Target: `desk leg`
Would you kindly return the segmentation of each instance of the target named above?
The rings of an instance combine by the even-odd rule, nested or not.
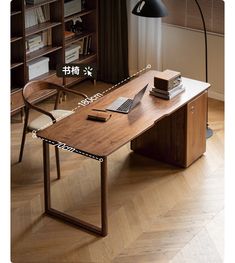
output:
[[[44,194],[45,212],[47,213],[51,205],[51,201],[50,184],[50,159],[49,148],[49,144],[44,141],[43,142],[43,155],[44,173]]]
[[[103,157],[104,161],[102,162],[101,163],[101,214],[102,232],[102,236],[106,236],[108,231],[108,227],[107,210],[107,157]]]
[[[106,236],[108,232],[107,206],[107,157],[102,158],[105,160],[101,164],[101,227],[98,227],[89,223],[72,216],[63,212],[61,212],[51,207],[51,193],[50,189],[51,185],[50,180],[50,165],[49,144],[43,140],[43,153],[44,175],[44,187],[45,209],[45,213],[50,216],[54,218],[58,219],[66,223],[68,223],[87,231],[97,234],[101,236]]]

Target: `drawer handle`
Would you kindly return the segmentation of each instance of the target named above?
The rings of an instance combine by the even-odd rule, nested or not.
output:
[[[195,107],[193,105],[190,110],[193,114],[195,110]]]

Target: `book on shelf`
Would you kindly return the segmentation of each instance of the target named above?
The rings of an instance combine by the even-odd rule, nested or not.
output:
[[[66,41],[67,40],[73,38],[75,35],[75,33],[70,31],[64,31],[64,36]]]
[[[50,27],[47,31],[47,36],[48,38],[47,45],[52,45],[52,31]]]
[[[150,92],[151,95],[161,98],[169,100],[173,98],[183,92],[185,89],[183,85],[184,84],[180,84],[178,88],[178,86],[173,89],[173,91],[171,90],[170,94],[169,92],[167,93],[163,93],[161,89],[161,92],[156,91],[156,88],[153,88]]]
[[[45,47],[46,46],[48,45],[48,31],[46,30],[47,31],[43,31],[42,34],[42,41]]]
[[[36,25],[38,24],[38,20],[37,15],[35,10],[33,9],[34,10],[29,10],[25,12],[25,28],[31,27]]]
[[[77,44],[80,46],[79,53],[80,54],[82,55],[83,53],[83,49],[84,39],[80,39],[82,40],[77,41]]]
[[[84,37],[83,51],[83,55],[87,55],[87,37]]]
[[[45,16],[44,18],[44,14],[42,10],[42,7],[39,7],[35,8],[35,9],[38,21],[38,23],[42,23],[46,21]]]
[[[46,45],[44,44],[43,39],[43,35],[41,34],[36,34],[31,36],[26,39],[26,54],[28,54],[34,51],[38,50]]]
[[[44,5],[43,4],[42,8],[45,20],[45,21],[49,21],[50,19],[50,5],[48,4]]]
[[[32,52],[36,51],[42,48],[43,46],[44,48],[44,44],[42,43],[40,43],[26,50],[26,54],[28,54]]]
[[[43,23],[49,20],[48,17],[45,17],[42,7],[38,7],[31,10],[26,10],[25,15],[25,28],[28,28],[37,25],[39,23]]]
[[[88,41],[87,54],[90,54],[91,52],[91,48],[92,36],[90,36],[92,35],[88,36]]]
[[[36,35],[32,35],[28,37],[26,41],[27,41],[29,45],[41,42],[42,41],[42,37],[41,34],[34,34]]]

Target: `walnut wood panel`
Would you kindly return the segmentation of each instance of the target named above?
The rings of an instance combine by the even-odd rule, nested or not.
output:
[[[190,165],[191,163],[197,159],[205,152],[206,148],[206,115],[207,109],[206,111],[207,103],[207,93],[204,93],[199,97],[191,102],[187,104],[187,157],[186,166]]]
[[[176,165],[185,167],[186,165],[186,118],[187,106],[184,106],[169,116],[165,117],[159,121],[150,129],[135,139],[131,143],[131,149],[137,153],[155,159],[159,160]]]
[[[210,84],[194,80],[183,78],[183,83],[185,87],[185,91],[180,95],[169,101],[160,99],[149,95],[149,91],[153,83],[153,78],[158,75],[158,71],[149,71],[105,96],[98,101],[91,104],[85,107],[81,107],[76,113],[58,122],[44,130],[38,133],[38,137],[46,138],[52,141],[60,141],[79,150],[84,151],[99,156],[107,156],[152,127],[155,122],[174,112],[202,93],[210,87]],[[140,104],[128,114],[122,114],[113,112],[110,120],[104,123],[87,120],[88,111],[94,108],[104,109],[117,98],[121,96],[132,97],[148,83],[150,84]]]
[[[149,157],[183,167],[187,167],[200,157],[206,150],[206,111],[207,93],[204,93],[175,112],[159,121],[149,130],[131,142],[131,149],[138,153]]]

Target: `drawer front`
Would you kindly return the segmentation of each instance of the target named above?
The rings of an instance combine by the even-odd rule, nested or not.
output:
[[[24,107],[24,103],[22,95],[22,90],[20,90],[11,94],[11,112],[13,112],[23,107]]]

